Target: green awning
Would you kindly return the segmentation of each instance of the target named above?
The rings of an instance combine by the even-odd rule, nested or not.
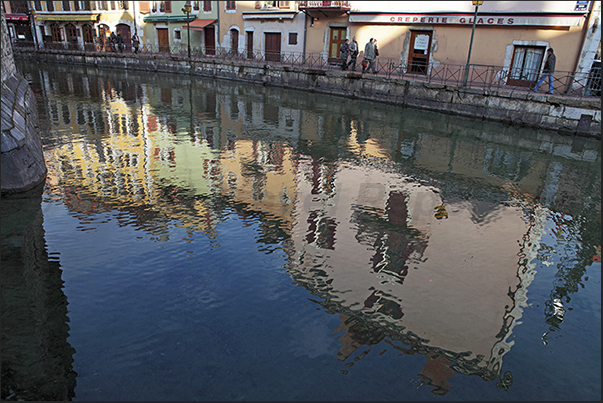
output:
[[[151,15],[149,16],[145,16],[143,19],[144,22],[187,22],[187,15]],[[197,16],[190,15],[188,19],[189,21],[193,21]]]

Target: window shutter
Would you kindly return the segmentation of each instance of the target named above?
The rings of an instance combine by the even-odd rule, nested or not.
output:
[[[171,11],[171,1],[165,1],[165,12],[167,13],[171,13],[172,9]]]

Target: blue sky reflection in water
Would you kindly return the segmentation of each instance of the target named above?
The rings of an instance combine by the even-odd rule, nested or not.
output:
[[[601,397],[600,183],[600,142],[389,106],[271,88],[177,76],[53,66],[19,66],[39,96],[41,129],[49,173],[41,204],[47,254],[60,263],[69,319],[68,343],[74,350],[75,400],[597,400]]]

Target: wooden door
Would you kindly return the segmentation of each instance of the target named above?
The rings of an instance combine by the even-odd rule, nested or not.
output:
[[[84,43],[84,46],[87,51],[91,51],[95,49],[93,32],[93,28],[88,24],[84,24],[82,27],[82,35]]]
[[[118,24],[116,27],[116,31],[120,34],[123,40],[124,50],[129,51],[131,51],[131,33],[130,28],[128,25],[124,24]]]
[[[247,57],[248,59],[252,59],[254,58],[253,47],[253,31],[249,31],[247,32],[246,33],[246,45]]]
[[[68,43],[69,49],[76,49],[78,48],[77,43],[78,42],[77,37],[77,28],[72,24],[67,24],[65,27],[66,35]]]
[[[281,33],[265,33],[265,49],[266,54],[265,55],[266,61],[280,61],[281,43]]]
[[[206,26],[204,29],[205,52],[206,55],[215,55],[216,51],[215,38],[215,28],[212,24],[211,26]]]
[[[239,33],[236,29],[231,29],[230,32],[231,42],[231,46],[230,53],[235,57],[238,53]]]
[[[432,39],[432,31],[411,31],[410,46],[407,72],[410,73],[426,75],[428,69]]]
[[[331,28],[329,46],[329,63],[341,64],[340,55],[340,47],[345,41],[347,33],[347,28]]]
[[[170,49],[169,40],[169,33],[167,28],[158,28],[157,31],[158,44],[159,48],[159,52],[162,52],[169,53]]]
[[[51,32],[51,39],[52,43],[50,47],[58,49],[62,46],[61,42],[63,41],[62,37],[62,33],[61,29],[57,24],[53,24],[50,28]]]

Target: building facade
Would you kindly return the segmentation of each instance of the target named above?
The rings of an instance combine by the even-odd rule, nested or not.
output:
[[[178,1],[3,1],[12,43],[33,42],[38,46],[64,49],[115,50],[106,44],[111,33],[121,34],[125,51],[131,50],[130,43],[133,34],[137,34],[146,50],[180,53],[189,46],[195,55],[227,55],[239,58],[272,61],[287,61],[320,60],[334,65],[339,63],[340,43],[355,36],[360,48],[359,62],[363,60],[364,46],[372,38],[376,38],[379,51],[378,64],[399,69],[403,73],[426,75],[443,65],[458,70],[469,64],[476,66],[496,66],[509,73],[503,78],[508,85],[533,85],[545,61],[547,48],[553,48],[557,56],[557,72],[587,73],[600,58],[601,28],[601,1],[561,1],[527,2],[485,1],[481,2],[457,1]]]

